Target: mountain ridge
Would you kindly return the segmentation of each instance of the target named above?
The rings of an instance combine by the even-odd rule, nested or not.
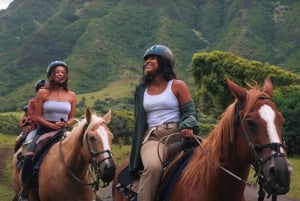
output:
[[[0,79],[1,88],[0,111],[14,111],[21,107],[28,99],[34,95],[33,85],[36,80],[45,78],[46,67],[52,60],[65,60],[70,67],[70,88],[80,94],[98,91],[118,79],[118,74],[125,69],[136,75],[141,75],[142,58],[145,50],[153,44],[167,44],[173,51],[176,58],[175,70],[180,77],[192,84],[192,77],[189,69],[192,56],[195,52],[218,50],[231,52],[246,59],[257,60],[274,64],[296,73],[300,72],[299,59],[300,49],[297,45],[299,41],[299,28],[295,27],[291,30],[298,20],[297,12],[300,8],[300,3],[292,0],[286,2],[274,1],[269,2],[228,0],[220,1],[200,1],[190,0],[184,1],[168,0],[164,1],[154,0],[92,0],[88,1],[80,0],[55,0],[51,1],[41,0],[15,0],[6,10],[0,11],[0,68],[2,72]],[[137,83],[138,79],[129,81]],[[286,28],[290,30],[287,34]]]

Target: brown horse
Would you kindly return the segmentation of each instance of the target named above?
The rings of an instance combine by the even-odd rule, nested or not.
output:
[[[115,172],[115,164],[112,158],[111,149],[113,135],[107,126],[111,118],[111,110],[105,116],[101,117],[91,113],[90,109],[86,109],[85,119],[80,120],[68,134],[62,139],[51,147],[49,151],[46,155],[41,164],[37,178],[38,186],[38,190],[31,189],[29,197],[29,201],[84,201],[92,201],[95,196],[95,191],[98,190],[100,178],[105,185],[113,179]],[[17,167],[17,157],[18,151],[13,158],[13,188],[17,195],[22,188],[21,183],[21,172],[19,167]]]
[[[282,115],[271,99],[273,86],[270,79],[266,78],[262,89],[257,86],[251,86],[249,90],[242,88],[230,80],[226,79],[227,84],[236,99],[223,113],[222,117],[213,130],[194,151],[193,155],[174,184],[170,188],[169,201],[180,201],[184,200],[193,201],[203,200],[208,201],[245,201],[244,192],[251,165],[253,166],[258,177],[258,182],[261,187],[262,191],[272,195],[272,199],[276,201],[276,196],[287,193],[289,190],[291,170],[292,169],[287,159],[286,150],[281,132],[282,124],[284,120]],[[118,182],[118,175],[126,165],[127,161],[117,170],[112,189],[114,201],[128,200],[117,190],[116,185]],[[264,200],[264,195],[261,195],[260,200]]]

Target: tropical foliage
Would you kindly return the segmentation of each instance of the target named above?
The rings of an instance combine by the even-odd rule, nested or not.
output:
[[[70,67],[70,87],[79,94],[95,92],[104,88],[108,88],[110,83],[117,82],[125,70],[134,76],[141,74],[142,59],[144,51],[153,44],[162,43],[170,46],[176,57],[176,70],[182,79],[192,84],[189,68],[191,61],[191,56],[198,51],[229,51],[238,56],[246,59],[271,63],[285,69],[295,72],[300,72],[299,47],[299,16],[300,2],[296,0],[282,1],[263,1],[258,0],[246,1],[235,0],[225,1],[187,0],[183,1],[173,0],[92,0],[88,1],[80,0],[15,0],[7,9],[0,12],[0,112],[13,111],[19,110],[34,94],[33,86],[36,80],[44,78],[47,65],[54,60],[65,60]],[[137,83],[138,81],[128,76],[127,80]],[[116,99],[113,95],[108,94],[107,98]],[[127,98],[126,95],[120,98]]]

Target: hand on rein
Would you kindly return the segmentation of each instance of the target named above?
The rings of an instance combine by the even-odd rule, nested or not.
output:
[[[56,130],[60,130],[65,128],[66,126],[66,122],[64,121],[58,121],[53,124],[53,128]]]
[[[183,128],[185,129],[180,130],[181,136],[183,139],[189,139],[193,137],[193,129],[187,128]]]

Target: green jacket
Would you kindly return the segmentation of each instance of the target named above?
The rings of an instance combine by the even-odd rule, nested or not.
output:
[[[130,159],[129,169],[131,172],[135,172],[143,170],[143,165],[141,159],[140,152],[142,144],[144,134],[148,128],[146,116],[146,113],[143,106],[144,90],[145,92],[146,87],[143,83],[137,86],[134,96],[135,104],[135,124],[132,136],[131,150]],[[197,115],[193,101],[190,101],[181,106],[180,107],[180,119],[179,126],[180,130],[184,128],[192,128],[197,135],[199,131],[198,123],[198,119]]]

